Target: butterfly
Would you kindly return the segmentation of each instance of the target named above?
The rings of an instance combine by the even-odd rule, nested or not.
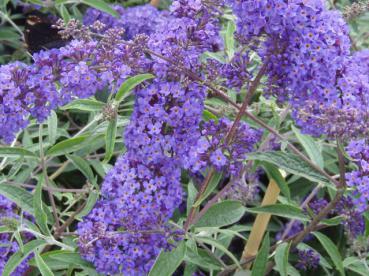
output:
[[[32,11],[27,15],[25,24],[24,35],[26,44],[28,51],[32,54],[41,50],[46,49],[59,48],[65,45],[68,42],[62,39],[58,32],[59,30],[53,27],[56,21],[51,15],[47,14],[37,11]]]

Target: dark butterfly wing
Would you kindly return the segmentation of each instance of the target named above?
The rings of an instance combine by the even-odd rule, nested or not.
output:
[[[27,47],[30,53],[34,53],[44,49],[59,48],[65,45],[66,41],[62,39],[60,35],[58,34],[58,30],[52,27],[54,21],[47,15],[43,14],[39,12],[33,12],[27,16],[26,21],[24,33]]]

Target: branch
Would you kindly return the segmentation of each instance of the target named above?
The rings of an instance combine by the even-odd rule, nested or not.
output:
[[[240,108],[236,117],[231,127],[230,131],[226,135],[224,144],[229,145],[233,139],[237,131],[238,126],[242,118],[242,117],[246,110],[255,92],[261,81],[261,79],[264,75],[266,71],[267,66],[267,62],[262,66],[257,75],[251,84],[248,92],[241,107]],[[212,178],[215,173],[215,168],[211,167],[205,179],[202,184],[199,192],[196,197],[195,202],[204,194]],[[192,206],[188,217],[185,223],[184,228],[186,232],[193,221],[197,208],[196,207]]]
[[[43,186],[42,189],[46,191],[54,192],[69,193],[87,193],[91,191],[88,189],[70,189],[53,187],[49,187]],[[20,183],[9,181],[5,181],[7,182],[1,182],[1,184],[15,186],[21,187],[29,189],[35,189],[36,187],[35,185],[29,184]]]

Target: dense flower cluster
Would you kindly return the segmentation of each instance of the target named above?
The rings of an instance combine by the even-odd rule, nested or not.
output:
[[[365,220],[363,216],[364,211],[360,210],[360,206],[356,206],[356,199],[351,196],[344,196],[337,205],[335,209],[335,213],[343,217],[343,225],[348,236],[351,240],[356,238],[364,234],[365,228]]]
[[[9,143],[13,140],[16,133],[28,125],[30,116],[41,122],[46,119],[52,110],[59,106],[67,103],[76,98],[84,98],[92,96],[99,90],[107,86],[113,87],[123,82],[128,75],[137,73],[138,68],[142,64],[134,64],[131,59],[132,49],[114,40],[119,39],[119,32],[98,42],[94,41],[73,40],[65,47],[40,52],[33,55],[34,62],[31,66],[17,62],[0,67],[0,122],[2,126],[0,130],[0,137]],[[105,46],[114,42],[114,48]]]
[[[11,142],[17,132],[28,124],[27,118],[31,115],[41,120],[45,118],[45,114],[49,113],[50,109],[55,108],[58,101],[57,93],[49,85],[45,85],[45,89],[40,93],[38,87],[46,82],[36,82],[37,79],[33,77],[32,67],[19,62],[18,62],[0,67],[0,123],[2,126],[0,130],[0,136],[7,142]]]
[[[352,57],[347,57],[337,79],[336,92],[336,98],[326,105],[320,101],[312,99],[306,101],[304,106],[296,113],[299,123],[305,127],[306,131],[313,133],[313,129],[317,127],[320,132],[315,132],[315,134],[326,134],[330,137],[334,137],[355,138],[369,135],[369,131],[367,124],[369,117],[368,103],[369,87],[369,50],[364,50],[355,53]]]
[[[156,75],[155,82],[136,92],[134,109],[130,123],[125,132],[126,154],[119,158],[115,166],[108,174],[102,186],[102,198],[91,213],[78,226],[80,236],[79,240],[82,256],[93,262],[99,272],[107,274],[123,273],[127,275],[142,275],[148,272],[160,250],[169,248],[168,240],[173,234],[166,224],[181,202],[182,194],[180,176],[183,160],[189,156],[191,147],[195,145],[201,134],[199,126],[203,110],[203,102],[205,98],[205,89],[189,80],[177,65],[196,71],[200,66],[200,55],[207,50],[212,50],[217,41],[218,30],[217,21],[208,9],[198,1],[174,1],[171,11],[173,16],[170,25],[160,28],[148,38],[147,45],[167,59],[152,58],[146,62]],[[111,251],[110,246],[114,251],[114,258],[109,258]],[[95,232],[96,226],[101,230],[101,234]],[[173,62],[165,61],[172,58]]]
[[[368,207],[369,197],[369,147],[365,140],[360,140],[356,141],[353,141],[348,145],[347,150],[348,154],[357,162],[358,169],[353,171],[346,174],[347,184],[353,190],[354,202],[360,212],[366,212]]]
[[[240,177],[243,161],[246,157],[247,153],[254,151],[256,143],[261,139],[262,132],[259,130],[252,129],[247,123],[241,122],[237,129],[232,141],[225,143],[225,139],[232,126],[232,122],[225,118],[221,118],[218,123],[212,120],[204,123],[202,133],[202,137],[198,140],[196,145],[192,148],[192,153],[185,162],[185,167],[189,168],[193,171],[200,171],[210,164],[220,171],[224,171],[235,177]]]
[[[318,267],[320,261],[320,257],[315,251],[311,249],[306,249],[308,250],[297,250],[298,258],[299,258],[297,263],[296,266],[298,268],[302,270],[307,270],[314,269]]]
[[[243,43],[247,43],[251,48],[258,52],[267,67],[268,81],[267,92],[276,95],[280,101],[289,101],[294,108],[294,116],[298,117],[300,109],[309,101],[315,102],[317,106],[327,107],[337,104],[339,93],[336,87],[337,77],[343,66],[345,59],[349,55],[350,43],[347,26],[339,12],[327,10],[323,1],[295,1],[289,2],[281,0],[247,1],[229,1],[238,17],[237,23],[239,40]],[[315,135],[320,135],[324,133],[324,129],[316,124],[312,125],[310,120],[298,121],[305,131]],[[310,117],[315,112],[310,112]]]
[[[19,246],[16,240],[13,238],[11,233],[1,233],[0,236],[0,274],[1,274],[7,262],[12,255],[19,250]],[[9,226],[9,224],[12,224],[12,220],[19,220],[19,216],[17,213],[17,208],[15,204],[10,201],[6,198],[0,195],[0,226]],[[15,269],[11,275],[14,276],[22,275],[26,272],[29,267],[27,263],[30,258],[25,259],[27,260],[22,261],[20,265]],[[32,239],[32,235],[25,233],[27,234],[22,234],[22,238],[25,243],[31,239]],[[27,215],[27,217],[31,217]]]
[[[148,4],[139,6],[127,8],[126,9],[119,5],[114,6],[114,8],[118,13],[121,16],[118,18],[113,17],[113,16],[93,8],[89,8],[84,15],[83,21],[84,25],[90,26],[89,25],[93,26],[97,21],[104,24],[103,28],[98,31],[102,32],[112,28],[122,28],[125,30],[124,37],[127,39],[132,39],[135,35],[140,34],[146,34],[148,35],[152,33],[158,28],[170,19],[170,14],[166,11],[160,11],[156,8]]]

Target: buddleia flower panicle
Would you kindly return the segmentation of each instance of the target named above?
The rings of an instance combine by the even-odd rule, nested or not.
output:
[[[350,42],[347,25],[338,11],[331,11],[326,8],[324,2],[319,0],[305,1],[288,1],[278,0],[246,1],[237,0],[228,2],[237,16],[237,35],[241,44],[258,53],[262,60],[267,66],[267,79],[265,93],[276,96],[280,102],[289,102],[293,109],[293,115],[304,132],[318,136],[327,133],[324,124],[316,123],[315,115],[319,118],[319,114],[314,111],[318,108],[324,110],[328,108],[336,109],[340,107],[340,92],[337,86],[337,82],[344,67],[346,59],[350,56]],[[306,105],[313,106],[306,113],[306,118],[303,114]]]
[[[174,1],[171,11],[171,24],[157,28],[155,32],[149,36],[137,35],[133,41],[144,40],[147,47],[172,60],[171,62],[153,56],[142,62],[144,70],[152,70],[156,76],[155,80],[135,92],[135,103],[130,122],[124,133],[127,152],[119,158],[114,167],[107,175],[102,186],[102,198],[92,211],[78,226],[80,251],[83,257],[92,262],[100,273],[109,274],[142,275],[147,274],[161,249],[171,249],[171,241],[175,242],[182,234],[168,226],[168,221],[182,201],[182,190],[180,180],[184,157],[191,155],[191,149],[197,142],[201,135],[199,125],[203,112],[206,89],[188,78],[182,67],[196,71],[201,67],[200,57],[203,52],[211,49],[217,42],[218,30],[217,21],[200,1]],[[98,233],[94,230],[97,226],[102,230]],[[110,258],[112,249],[114,258]],[[121,231],[125,233],[112,234]]]

